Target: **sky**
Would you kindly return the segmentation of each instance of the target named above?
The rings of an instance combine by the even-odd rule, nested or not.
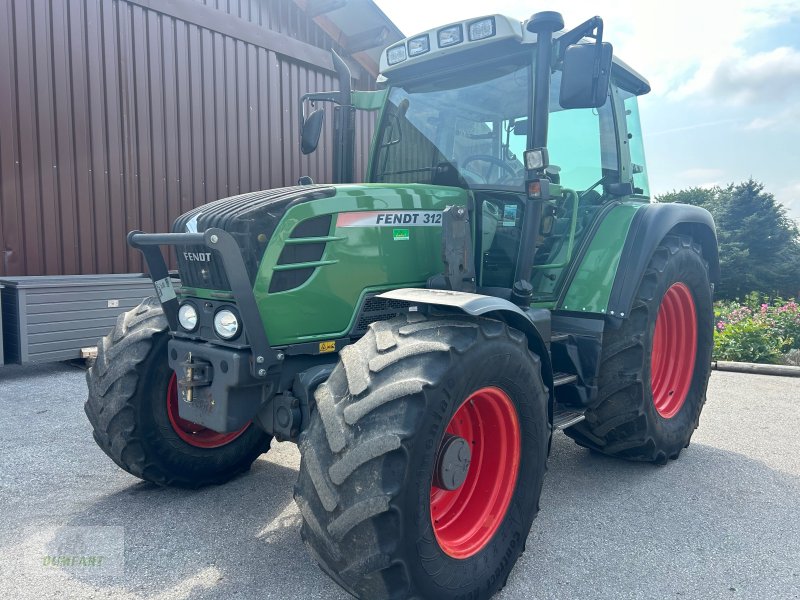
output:
[[[517,0],[375,0],[378,5],[407,36],[454,21],[497,12],[526,21],[536,9],[561,11],[568,30],[596,14],[604,18],[604,40],[613,43],[615,53],[649,80],[653,91],[639,99],[651,189],[654,195],[694,186],[708,187],[755,178],[787,208],[790,217],[800,221],[800,0],[673,0],[669,2],[593,0],[572,0],[548,5]]]

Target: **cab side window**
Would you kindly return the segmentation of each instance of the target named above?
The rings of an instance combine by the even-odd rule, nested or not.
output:
[[[560,88],[560,71],[553,75],[550,108],[548,138],[548,148],[551,167],[548,172],[552,181],[577,192],[589,191],[603,183],[618,181],[619,164],[612,106],[610,97],[600,109],[576,109],[564,110],[558,103],[558,92]]]

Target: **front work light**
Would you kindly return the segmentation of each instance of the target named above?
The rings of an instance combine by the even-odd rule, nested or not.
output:
[[[178,313],[178,320],[182,328],[187,331],[190,332],[194,331],[198,325],[198,315],[196,307],[192,304],[187,302],[180,306]]]
[[[387,50],[387,63],[390,65],[394,65],[406,60],[407,57],[405,45],[399,45],[394,47]]]
[[[440,30],[438,32],[438,44],[440,48],[448,47],[463,42],[463,33],[461,24],[457,24]]]
[[[524,152],[524,159],[526,170],[545,170],[549,165],[549,156],[546,148],[537,148],[533,149],[529,149]]]
[[[240,324],[237,315],[230,309],[223,308],[215,314],[213,322],[215,331],[218,336],[225,340],[230,340],[236,337],[240,332]]]
[[[476,41],[494,36],[496,32],[495,22],[494,17],[491,17],[470,23],[468,27],[469,33],[469,41]]]
[[[427,34],[408,40],[408,55],[412,57],[427,53],[430,49],[429,38]]]

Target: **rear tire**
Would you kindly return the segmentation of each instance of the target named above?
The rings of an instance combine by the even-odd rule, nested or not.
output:
[[[486,599],[502,588],[522,550],[538,508],[550,433],[547,418],[548,395],[542,381],[539,359],[530,352],[524,335],[495,320],[442,317],[431,320],[415,313],[389,321],[373,323],[365,337],[342,350],[339,365],[315,393],[316,409],[300,441],[301,463],[295,498],[303,517],[302,538],[324,571],[355,597],[369,599],[391,598]],[[486,529],[464,535],[464,546],[430,512],[437,497],[439,512],[447,512],[447,501],[441,502],[441,488],[431,486],[434,466],[445,429],[468,438],[473,453],[466,481],[452,493],[477,489],[469,485],[476,473],[499,473],[496,483],[469,496],[458,496],[465,513],[480,514],[489,502],[499,498],[496,511],[484,520],[460,519],[466,527],[483,522]],[[484,433],[470,435],[453,425],[468,403],[476,413],[480,405],[499,417],[494,421],[483,412]],[[506,422],[510,431],[499,431]]]
[[[604,336],[600,367],[598,404],[586,413],[586,420],[564,431],[582,446],[606,454],[633,460],[664,464],[669,459],[676,459],[683,448],[688,446],[705,402],[713,345],[713,305],[707,265],[700,246],[688,236],[669,235],[657,247],[640,284],[631,313],[618,330],[607,328]]]
[[[121,315],[111,333],[99,342],[97,359],[87,373],[89,394],[84,408],[93,428],[94,439],[103,451],[119,466],[136,477],[161,485],[195,488],[211,484],[220,484],[249,469],[254,460],[269,448],[271,437],[253,424],[235,436],[205,436],[202,442],[186,442],[192,437],[179,427],[168,405],[174,373],[169,367],[167,358],[168,328],[161,306],[154,298],[148,298],[135,309]]]

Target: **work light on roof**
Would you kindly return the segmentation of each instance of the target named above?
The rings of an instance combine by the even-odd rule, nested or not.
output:
[[[469,41],[475,41],[488,38],[494,36],[496,32],[495,20],[493,16],[470,23],[468,27]]]
[[[405,45],[399,45],[394,47],[387,50],[387,61],[389,65],[394,65],[406,60],[407,58],[406,48]]]
[[[455,45],[463,41],[463,32],[461,24],[450,26],[438,31],[438,44],[440,48],[443,48]]]
[[[430,44],[428,34],[409,39],[408,44],[408,55],[412,57],[427,53],[430,49]]]

